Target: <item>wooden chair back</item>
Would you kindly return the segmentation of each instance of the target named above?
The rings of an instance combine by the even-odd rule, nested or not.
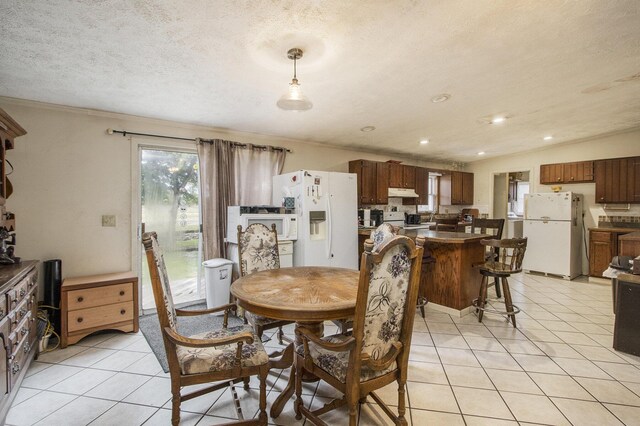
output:
[[[474,217],[472,221],[471,228],[471,233],[488,234],[493,235],[495,239],[501,239],[504,227],[505,219],[483,219]]]
[[[512,239],[503,239],[499,240],[493,239],[489,239],[481,240],[481,244],[494,250],[495,256],[490,257],[485,263],[485,268],[510,274],[517,273],[522,271],[522,264],[527,245],[527,238],[516,238]]]
[[[435,218],[435,231],[450,231],[454,232],[457,231],[459,221],[457,217],[455,218]]]
[[[259,271],[280,268],[280,264],[276,225],[273,223],[271,229],[260,223],[255,223],[248,226],[244,232],[242,226],[238,224],[238,245],[240,265],[240,275],[243,276]]]
[[[145,251],[149,268],[151,283],[161,331],[168,327],[176,332],[176,313],[171,292],[170,284],[162,252],[158,243],[156,232],[147,232],[142,235],[142,241]],[[177,357],[173,346],[168,340],[164,332],[162,332],[165,349],[170,369],[179,369]]]
[[[413,327],[423,252],[424,238],[417,238],[416,243],[406,236],[396,236],[374,252],[374,241],[368,239],[365,245],[365,251],[362,257],[353,332],[355,346],[350,355],[350,366],[347,376],[347,383],[359,382],[362,367],[380,371],[390,368],[397,361],[397,367],[405,376]]]

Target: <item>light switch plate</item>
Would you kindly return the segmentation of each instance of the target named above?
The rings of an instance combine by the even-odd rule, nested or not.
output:
[[[115,227],[116,225],[116,216],[114,215],[102,215],[102,226],[105,227]]]

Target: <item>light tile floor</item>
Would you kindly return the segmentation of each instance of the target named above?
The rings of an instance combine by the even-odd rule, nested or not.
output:
[[[410,359],[407,389],[409,424],[484,425],[535,424],[558,425],[592,425],[640,424],[640,358],[612,350],[613,319],[610,286],[577,280],[571,282],[537,275],[518,274],[510,280],[514,302],[522,309],[516,330],[500,316],[488,314],[480,325],[474,315],[457,318],[428,309],[426,319],[416,315]],[[170,425],[170,402],[169,381],[142,335],[108,333],[92,336],[69,348],[44,354],[30,368],[7,419],[8,425]],[[184,403],[182,407],[182,425],[204,425],[223,423],[236,418],[230,390],[226,389]],[[338,394],[328,384],[305,384],[304,402],[317,408]],[[378,406],[369,402],[360,408],[360,425],[390,424]],[[257,383],[254,379],[251,390],[236,389],[246,418],[257,413]],[[268,381],[268,405],[278,396],[286,384],[288,371],[273,371]],[[292,404],[288,404],[280,418],[268,420],[274,424],[304,424],[294,418]],[[392,405],[397,405],[396,386],[390,385],[378,394]],[[348,424],[344,410],[325,415],[328,424]],[[326,325],[326,333],[336,332],[334,325]],[[275,338],[266,346],[276,347]]]

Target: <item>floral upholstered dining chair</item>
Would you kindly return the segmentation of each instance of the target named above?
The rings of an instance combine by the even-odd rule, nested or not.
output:
[[[227,387],[231,383],[244,382],[245,389],[249,390],[249,376],[258,375],[260,382],[259,414],[257,418],[243,422],[242,411],[238,412],[242,424],[267,425],[266,404],[266,379],[270,368],[282,368],[290,364],[293,355],[292,350],[277,361],[270,360],[260,340],[249,326],[228,327],[228,313],[236,309],[235,304],[229,304],[215,308],[200,310],[181,310],[174,307],[169,280],[163,256],[159,246],[155,232],[143,233],[142,240],[145,249],[152,287],[171,378],[172,408],[172,425],[178,425],[180,421],[180,408],[181,402]],[[224,311],[223,324],[222,328],[190,336],[182,336],[176,328],[178,316],[195,316],[207,314]],[[208,387],[186,394],[182,394],[181,388],[211,382],[218,382]]]
[[[346,404],[348,408],[350,426],[357,425],[357,405],[369,396],[382,407],[384,412],[397,424],[406,425],[405,412],[405,387],[409,354],[423,251],[424,239],[418,237],[415,244],[409,237],[395,236],[387,241],[374,252],[374,241],[367,239],[363,254],[352,336],[336,335],[320,338],[302,326],[297,329],[303,344],[297,348],[296,361],[296,401],[295,408],[298,420],[303,415],[314,424],[323,425],[320,415]],[[312,411],[304,405],[302,398],[302,378],[306,371],[318,377],[344,394],[343,398],[333,400],[317,410]],[[398,415],[394,414],[373,391],[396,381],[398,385]]]
[[[248,226],[244,232],[242,226],[238,224],[238,245],[240,264],[240,275],[243,276],[260,271],[280,268],[277,234],[275,224],[273,224],[271,229],[260,223],[255,223]],[[292,324],[292,322],[269,318],[245,311],[245,317],[249,323],[253,326],[256,334],[261,338],[265,330],[278,328],[277,338],[279,343],[283,346],[285,340],[290,343],[290,339],[285,337],[282,329],[283,325]]]

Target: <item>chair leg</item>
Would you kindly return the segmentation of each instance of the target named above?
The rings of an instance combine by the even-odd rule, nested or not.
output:
[[[177,381],[174,384],[173,380],[171,385],[172,393],[172,415],[171,420],[172,426],[178,426],[180,422],[180,406],[181,402],[180,387]]]
[[[501,298],[502,297],[501,295],[499,278],[495,277],[494,280],[494,284],[497,298]]]
[[[278,341],[280,345],[284,345],[283,340],[284,333],[281,325],[278,329],[277,335]]]
[[[292,369],[295,369],[296,376],[295,379],[295,391],[296,399],[294,403],[295,416],[296,420],[302,420],[302,413],[300,409],[303,405],[302,396],[302,378],[304,371],[302,366],[297,364],[302,364],[295,360]],[[293,371],[290,373],[293,374]]]
[[[259,406],[260,412],[258,417],[261,424],[266,425],[268,420],[266,409],[266,382],[269,371],[269,367],[263,367],[260,371],[260,397]]]
[[[506,310],[509,314],[508,315],[511,320],[513,324],[514,328],[516,328],[516,319],[513,307],[508,281],[506,277],[502,277],[502,283],[505,302]]]
[[[355,401],[351,401],[348,403],[349,419],[349,426],[356,426],[358,422],[358,404],[357,400]]]
[[[407,421],[405,417],[406,408],[405,407],[405,388],[404,383],[402,383],[398,379],[398,424],[405,426],[407,425]]]
[[[249,385],[250,383],[250,377],[245,377],[243,378],[244,386],[244,390],[246,390],[248,391],[250,387]]]
[[[477,304],[479,308],[478,311],[478,322],[482,322],[484,312],[483,308],[484,309],[486,302],[487,291],[488,277],[483,275],[480,288],[478,300]]]

